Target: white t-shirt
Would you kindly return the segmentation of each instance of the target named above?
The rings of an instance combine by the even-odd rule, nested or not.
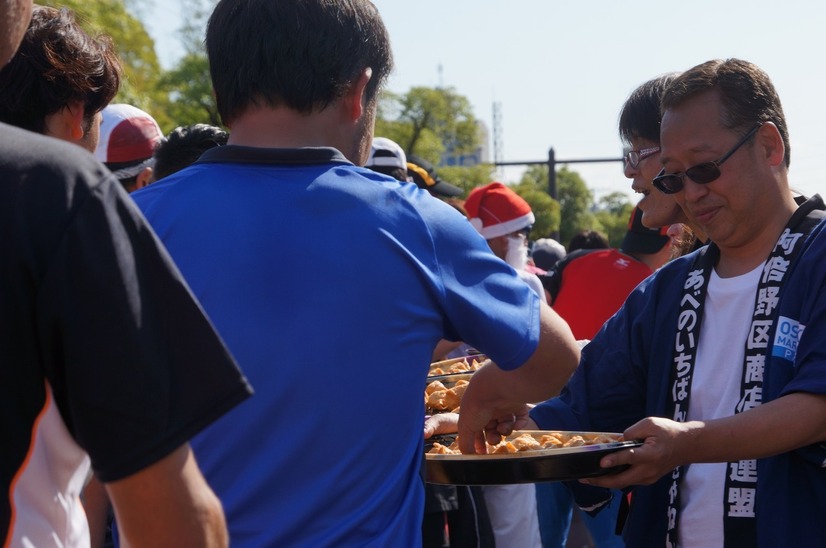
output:
[[[763,268],[762,264],[749,273],[731,278],[720,278],[714,270],[710,276],[692,381],[689,407],[687,417],[688,421],[714,419],[733,415],[740,396],[743,371],[744,349],[753,313],[758,283]],[[678,536],[680,546],[697,547],[723,546],[723,502],[727,463],[695,463],[686,467],[680,491],[681,507]]]
[[[542,283],[538,276],[524,270],[516,270],[517,273],[521,279],[525,281],[534,292],[539,296],[541,300],[547,304],[547,300]]]
[[[79,447],[68,431],[53,399],[51,388],[47,385],[48,400],[35,427],[32,447],[25,465],[13,483],[12,497],[14,520],[7,546],[24,547],[81,547],[89,545],[89,528],[80,499],[80,493],[84,485],[90,466],[89,456]]]

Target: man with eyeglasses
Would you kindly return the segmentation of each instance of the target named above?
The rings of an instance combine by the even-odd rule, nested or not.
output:
[[[631,488],[632,500],[623,535],[628,546],[826,546],[826,355],[823,345],[826,327],[826,238],[822,198],[796,201],[788,183],[789,139],[781,103],[767,74],[751,63],[734,59],[706,62],[675,78],[662,97],[661,172],[653,183],[662,191],[672,194],[689,219],[707,233],[713,243],[660,269],[633,291],[622,308],[583,351],[581,364],[561,396],[535,407],[530,414],[538,427],[625,432],[625,438],[645,440],[644,446],[603,457],[602,466],[629,466],[618,474],[585,480],[576,486],[579,504],[596,508],[607,505],[605,488]]]
[[[659,161],[660,145],[660,127],[661,123],[660,100],[665,90],[678,74],[670,73],[646,81],[632,91],[622,107],[619,118],[618,127],[620,138],[629,149],[625,157],[624,174],[631,181],[631,189],[641,196],[637,205],[642,212],[641,224],[649,228],[658,228],[668,227],[676,233],[678,228],[671,225],[679,224],[689,228],[691,234],[688,238],[683,227],[679,237],[680,254],[699,248],[709,240],[702,229],[690,221],[671,195],[665,194],[653,186],[652,181],[660,173],[661,165]]]

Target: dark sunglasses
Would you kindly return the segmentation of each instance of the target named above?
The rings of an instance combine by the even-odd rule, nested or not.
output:
[[[625,161],[632,169],[636,169],[642,160],[653,155],[660,151],[659,145],[654,147],[646,148],[638,150],[630,150],[625,157]]]
[[[529,226],[511,233],[511,235],[519,235],[523,236],[527,240],[529,237],[532,229],[532,225],[529,225]]]
[[[720,166],[754,135],[763,124],[761,121],[747,133],[722,157],[716,161],[705,162],[691,167],[680,173],[666,174],[664,167],[660,172],[653,180],[653,184],[657,189],[666,194],[673,194],[678,192],[684,188],[683,180],[686,176],[696,183],[701,184],[707,184],[712,182],[719,178],[721,174]]]

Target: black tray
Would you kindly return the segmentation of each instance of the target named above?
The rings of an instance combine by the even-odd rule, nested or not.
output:
[[[549,449],[510,454],[478,455],[454,455],[426,454],[426,482],[436,484],[463,485],[498,485],[572,480],[615,473],[624,470],[628,466],[619,466],[608,469],[600,467],[599,463],[602,457],[613,452],[642,445],[641,441],[621,441],[608,443],[566,448]]]

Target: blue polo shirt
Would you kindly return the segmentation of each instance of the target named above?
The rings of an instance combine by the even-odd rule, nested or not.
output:
[[[535,350],[539,335],[539,300],[510,267],[493,255],[487,245],[460,213],[416,187],[352,165],[336,149],[259,149],[226,145],[210,150],[193,166],[132,195],[166,246],[257,393],[192,441],[200,468],[223,503],[233,546],[419,546],[423,507],[422,458],[423,386],[434,345],[442,338],[464,341],[484,351],[506,370],[520,366]]]

